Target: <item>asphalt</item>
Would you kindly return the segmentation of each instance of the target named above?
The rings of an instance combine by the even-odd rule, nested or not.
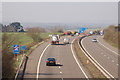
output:
[[[112,53],[117,54],[118,54],[119,51],[118,48],[115,47],[110,45],[110,44],[103,39],[104,36],[99,36],[98,39],[101,44],[102,42],[102,45],[106,45],[104,46],[112,50],[113,51],[115,51]]]
[[[63,44],[63,38],[61,38],[60,43],[62,44],[58,45],[51,45],[48,47],[47,48],[46,47],[48,44],[49,46],[49,42],[51,41],[46,42],[41,45],[30,54],[29,57],[26,70],[25,72],[25,76],[23,77],[28,78],[32,78],[36,79],[37,74],[37,70],[39,59],[44,49],[45,49],[45,48],[47,49],[44,52],[43,56],[42,56],[39,68],[38,78],[59,78],[63,80],[63,78],[86,78],[81,69],[80,69],[73,56],[73,54],[71,50],[71,43],[75,37],[68,37],[70,40],[70,44],[64,45]],[[57,65],[55,66],[46,66],[46,59],[49,58],[53,58],[57,59]]]
[[[103,40],[101,38],[97,38],[101,36],[89,36],[91,37],[87,37],[82,40],[83,47],[85,48],[85,49],[97,62],[106,70],[113,76],[115,77],[113,78],[118,78],[118,65],[119,67],[118,60],[118,55],[113,52],[114,49],[117,53],[117,50],[109,45]],[[91,40],[95,38],[101,41],[99,42],[101,43],[97,42],[91,42],[93,41]],[[103,47],[106,46],[107,48]],[[108,47],[110,49],[107,49]],[[101,45],[102,44],[104,45]]]

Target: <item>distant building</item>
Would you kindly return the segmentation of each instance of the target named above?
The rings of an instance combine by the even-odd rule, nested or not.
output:
[[[20,26],[22,25],[18,22],[15,22],[11,23],[12,24],[2,26],[2,32],[24,32],[23,26]]]

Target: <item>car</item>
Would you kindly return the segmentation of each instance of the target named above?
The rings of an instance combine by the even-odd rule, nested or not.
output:
[[[52,66],[56,65],[56,59],[54,58],[48,58],[46,62],[46,66],[51,66],[52,64]]]
[[[69,39],[65,38],[64,39],[64,44],[69,44]]]
[[[74,36],[74,34],[71,34],[71,36]]]
[[[92,42],[97,42],[97,39],[92,39]]]

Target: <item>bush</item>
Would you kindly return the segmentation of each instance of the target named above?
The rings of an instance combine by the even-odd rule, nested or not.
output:
[[[28,36],[30,36],[33,40],[33,41],[37,43],[38,42],[42,41],[42,39],[40,35],[42,31],[41,32],[41,28],[36,27],[34,28],[28,28],[27,31]]]
[[[105,31],[104,39],[112,44],[116,45],[118,48],[118,41],[119,39],[118,38],[120,37],[118,37],[120,34],[118,34],[118,30],[117,29],[116,30],[117,26],[114,26],[112,25],[108,27]]]
[[[14,76],[15,70],[16,72],[15,67],[15,63],[14,56],[12,52],[12,47],[11,46],[16,43],[17,40],[18,42],[18,39],[14,34],[4,33],[2,35],[2,77],[5,78],[13,78]]]
[[[62,27],[55,27],[51,29],[51,32],[55,33],[59,32],[57,33],[63,33],[64,32]]]

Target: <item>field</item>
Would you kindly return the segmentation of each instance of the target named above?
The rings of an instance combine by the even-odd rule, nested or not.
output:
[[[16,38],[20,39],[19,40],[16,44],[23,45],[25,45],[33,42],[32,38],[25,33],[6,33],[9,34],[14,34]],[[40,35],[42,39],[50,38],[49,37],[49,35],[54,34],[63,34],[61,33],[41,33]],[[1,37],[1,36],[0,35],[0,37]]]

